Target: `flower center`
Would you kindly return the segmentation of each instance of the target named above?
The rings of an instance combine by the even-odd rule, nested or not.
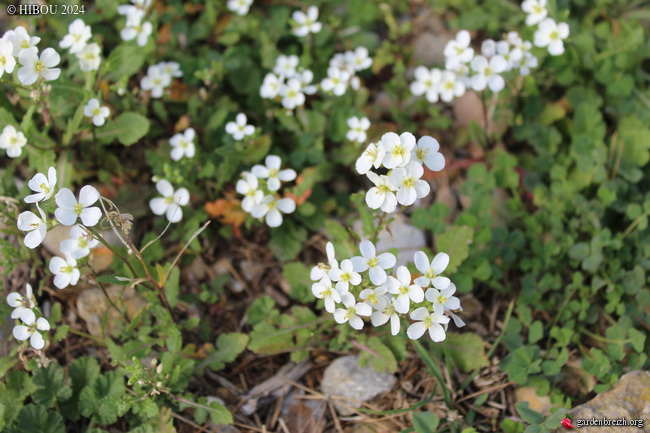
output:
[[[559,34],[557,30],[554,30],[549,34],[549,38],[554,41],[559,39]]]
[[[464,48],[459,46],[456,46],[454,47],[457,55],[458,55],[462,54],[465,50]]]
[[[6,59],[5,57],[0,55],[0,64],[4,67],[6,63]]]
[[[453,90],[454,84],[452,81],[447,81],[444,86],[446,90]]]
[[[287,97],[290,98],[295,98],[297,95],[297,91],[293,89],[290,89],[287,93]]]
[[[39,73],[43,72],[43,71],[45,68],[45,66],[43,62],[39,60],[35,62],[34,67],[35,71]]]
[[[321,297],[330,297],[332,294],[331,288],[325,288],[325,290],[321,291],[320,294]]]
[[[437,303],[442,304],[443,304],[448,301],[447,297],[446,297],[441,294],[437,297]]]
[[[345,318],[349,320],[349,319],[355,315],[356,315],[356,311],[354,307],[349,307],[345,316]]]
[[[174,198],[173,196],[169,196],[165,198],[165,203],[168,204],[172,204],[174,202]]]
[[[26,49],[24,48],[29,48],[29,40],[27,39],[23,39],[21,42],[21,48]]]
[[[432,279],[436,277],[437,276],[432,268],[429,268],[426,274],[425,275],[427,278]]]
[[[485,77],[490,76],[493,74],[493,71],[491,67],[486,67],[484,73]]]
[[[161,84],[161,80],[158,78],[154,78],[152,81],[155,86],[160,86]]]
[[[424,325],[427,329],[431,327],[432,325],[432,319],[430,315],[424,319]]]
[[[428,148],[418,148],[416,151],[416,155],[419,160],[424,160],[425,156],[429,153],[430,149]]]
[[[371,268],[376,267],[378,264],[378,259],[377,257],[373,257],[367,261],[368,266]]]
[[[533,12],[536,14],[540,14],[542,13],[544,9],[539,5],[534,5],[533,8]]]
[[[89,60],[93,60],[95,59],[95,55],[93,53],[89,52],[88,51],[85,55],[86,60],[91,61]]]
[[[78,239],[78,247],[84,249],[82,248],[87,248],[88,244],[86,240],[85,236],[83,236]]]
[[[415,184],[415,179],[411,177],[409,178],[405,178],[402,182],[402,186],[406,188],[414,188]]]
[[[392,191],[390,189],[387,185],[384,184],[377,186],[378,193],[385,194],[386,194]]]
[[[73,271],[73,267],[70,265],[66,265],[68,266],[63,266],[60,268],[60,272],[63,273],[72,273]]]
[[[182,148],[186,148],[188,147],[188,143],[186,141],[182,140],[180,142],[180,147]]]
[[[101,110],[98,106],[97,108],[93,109],[92,114],[93,112],[93,116],[99,116],[101,112]]]
[[[14,136],[10,138],[10,143],[13,145],[17,144],[18,140],[16,136]]]
[[[269,178],[272,178],[277,177],[278,173],[278,169],[276,168],[274,168],[269,170]]]
[[[408,286],[401,286],[399,289],[399,293],[402,295],[404,295],[408,294],[409,288]]]
[[[392,151],[392,154],[397,157],[401,157],[403,158],[405,154],[405,150],[403,147],[399,146],[395,146]]]
[[[378,303],[379,301],[375,293],[371,294],[367,297],[367,301],[374,305]]]
[[[78,203],[77,202],[74,206],[74,212],[78,215],[80,215],[83,209],[83,208],[82,204]]]
[[[350,273],[348,272],[346,272],[341,274],[341,281],[346,282],[348,282],[352,277]]]

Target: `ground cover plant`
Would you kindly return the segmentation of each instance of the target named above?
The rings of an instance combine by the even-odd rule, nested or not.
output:
[[[35,10],[10,6],[0,16],[0,265],[3,299],[0,309],[0,430],[47,432],[296,431],[547,432],[559,427],[569,408],[609,389],[627,371],[648,368],[650,237],[650,114],[648,13],[642,2],[546,0],[480,2],[475,0],[409,1],[205,1],[100,0]],[[329,396],[320,386],[333,359],[355,353],[360,365],[397,378],[397,385],[368,402]],[[526,388],[549,401],[547,409],[534,408],[517,392]]]

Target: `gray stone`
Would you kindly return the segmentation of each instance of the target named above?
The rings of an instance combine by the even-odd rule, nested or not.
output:
[[[576,428],[579,420],[590,420],[594,418],[598,420],[605,420],[623,419],[629,422],[633,420],[641,420],[644,426],[583,426],[579,429],[580,433],[633,433],[650,431],[650,372],[637,370],[626,374],[609,390],[599,395],[585,404],[576,407],[569,411],[572,423]],[[555,433],[565,432],[564,428],[560,427]]]
[[[416,38],[414,42],[414,50],[413,57],[417,62],[415,64],[430,67],[436,66],[440,68],[444,68],[445,57],[444,54],[444,49],[447,43],[452,38],[448,35],[440,34],[436,34],[429,32],[421,32]]]
[[[407,217],[398,214],[388,216],[394,220],[388,225],[388,230],[383,230],[379,233],[378,240],[376,247],[378,253],[386,252],[392,248],[397,248],[398,250],[396,266],[406,265],[413,261],[413,257],[416,252],[426,247],[426,237],[423,231],[411,225]],[[357,221],[354,225],[354,230],[361,235],[363,233],[361,222]]]
[[[376,371],[370,366],[360,367],[358,363],[358,356],[348,355],[337,359],[326,368],[323,377],[321,388],[323,393],[332,397],[337,396],[349,399],[333,399],[336,409],[342,415],[349,415],[355,412],[352,408],[360,407],[359,402],[366,402],[381,393],[391,391],[397,379],[392,374],[384,372],[380,373]]]

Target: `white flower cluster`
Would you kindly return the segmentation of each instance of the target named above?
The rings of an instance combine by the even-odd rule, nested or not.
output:
[[[96,43],[92,43],[88,44],[88,40],[92,37],[92,31],[90,26],[85,24],[84,20],[77,18],[68,26],[68,32],[59,43],[60,48],[69,48],[70,53],[75,54],[79,61],[79,66],[82,71],[93,71],[98,70],[101,62],[101,47]]]
[[[526,24],[530,26],[537,25],[537,29],[534,35],[534,45],[542,48],[547,47],[549,54],[556,56],[564,53],[564,47],[563,40],[568,38],[570,32],[568,24],[563,22],[559,23],[547,16],[548,12],[546,8],[547,0],[524,0],[521,5],[522,10],[527,13]]]
[[[141,80],[140,85],[143,90],[151,91],[152,97],[157,98],[162,97],[164,90],[171,85],[173,77],[181,77],[183,74],[180,69],[180,65],[176,62],[171,61],[169,62],[161,62],[155,65],[149,66],[147,73]]]
[[[22,153],[22,148],[26,145],[27,141],[25,136],[21,131],[17,131],[15,127],[11,125],[5,126],[0,135],[0,149],[4,149],[7,155],[12,158],[18,158]]]
[[[243,16],[247,14],[254,0],[228,0],[227,7],[229,11],[236,13],[241,16]]]
[[[412,281],[411,273],[406,266],[400,266],[395,269],[396,257],[390,253],[377,254],[375,244],[364,239],[359,246],[361,255],[340,261],[336,259],[333,245],[328,241],[326,248],[328,263],[320,263],[311,270],[310,277],[315,282],[312,286],[312,292],[316,298],[324,300],[326,311],[332,313],[337,323],[349,323],[354,329],[361,330],[364,325],[363,317],[369,317],[373,326],[378,327],[390,321],[392,335],[398,335],[401,325],[400,315],[408,315],[415,321],[407,330],[408,338],[418,339],[427,331],[434,342],[444,341],[449,320],[448,314],[453,318],[456,325],[460,327],[466,324],[452,311],[461,310],[459,299],[453,296],[457,287],[446,277],[441,276],[449,262],[449,255],[440,252],[430,263],[424,252],[418,251],[414,257],[416,267],[422,275]],[[388,275],[392,268],[395,275]],[[342,304],[341,308],[337,308],[337,304]],[[360,274],[367,272],[367,277]]]
[[[48,321],[43,317],[37,318],[37,314],[42,315],[40,311],[37,307],[36,300],[33,294],[33,290],[30,284],[26,284],[25,291],[25,297],[17,292],[10,293],[7,297],[7,303],[14,309],[11,315],[11,319],[18,319],[23,323],[14,326],[13,331],[13,335],[17,340],[22,341],[29,339],[31,347],[40,351],[45,345],[45,341],[43,335],[40,331],[47,331],[51,329]]]
[[[51,259],[49,266],[50,271],[55,275],[54,285],[61,290],[69,285],[75,285],[81,276],[77,265],[77,260],[89,255],[91,249],[97,246],[98,242],[86,228],[95,226],[100,220],[102,213],[99,207],[93,206],[100,198],[100,194],[94,187],[87,185],[81,188],[78,201],[69,188],[61,188],[55,196],[55,202],[57,206],[54,213],[55,218],[51,222],[39,204],[50,199],[54,193],[57,180],[57,176],[55,167],[49,167],[47,177],[41,173],[37,173],[27,184],[34,193],[24,198],[26,203],[36,203],[39,216],[30,211],[23,212],[18,216],[17,227],[22,231],[28,232],[25,237],[24,242],[27,247],[33,249],[40,245],[45,237],[48,227],[58,223],[68,226],[72,226],[69,239],[61,242],[60,248],[65,258],[56,256]],[[78,224],[78,219],[81,220],[82,225]]]
[[[284,107],[291,110],[304,104],[306,95],[314,95],[319,88],[312,84],[314,76],[313,71],[298,67],[299,59],[297,55],[280,55],[277,59],[272,73],[266,75],[260,89],[260,95],[266,99],[274,99],[279,96]],[[356,90],[360,89],[360,80],[355,74],[372,66],[372,60],[368,55],[368,50],[364,47],[359,47],[354,51],[348,51],[344,53],[336,53],[330,61],[326,77],[321,81],[320,88],[324,91],[339,96],[344,95],[349,86]]]
[[[183,214],[182,207],[189,203],[190,196],[188,190],[183,187],[175,191],[173,187],[169,181],[163,179],[156,182],[156,188],[163,197],[157,197],[150,200],[150,207],[154,214],[159,215],[165,214],[168,221],[174,223],[181,221]]]
[[[136,39],[138,46],[145,46],[153,30],[152,24],[148,21],[142,22],[153,0],[130,0],[134,4],[118,5],[118,14],[126,16],[126,26],[121,30],[120,35],[125,42]]]
[[[4,72],[12,73],[16,65],[16,57],[21,66],[17,73],[19,81],[24,85],[33,85],[41,76],[45,81],[56,80],[60,75],[60,68],[55,68],[60,62],[60,55],[52,48],[47,48],[41,52],[40,57],[36,45],[41,39],[37,37],[29,35],[24,27],[19,26],[14,29],[6,31],[0,39],[0,78]]]
[[[252,167],[251,172],[242,172],[242,178],[236,183],[236,191],[244,196],[241,205],[243,210],[250,214],[255,218],[265,218],[266,224],[270,227],[279,227],[283,221],[282,213],[287,214],[294,212],[296,208],[296,204],[292,198],[279,198],[279,192],[282,182],[294,181],[297,175],[293,169],[280,170],[282,162],[280,157],[275,155],[268,155],[265,160],[265,165],[256,165]],[[266,181],[260,182],[260,178]]]
[[[429,183],[421,179],[424,173],[423,164],[433,171],[443,170],[445,163],[444,157],[439,151],[440,146],[437,140],[429,136],[423,136],[417,142],[413,134],[406,132],[400,135],[390,132],[383,135],[381,139],[377,144],[371,143],[356,161],[356,169],[361,174],[365,174],[375,186],[366,193],[366,203],[372,209],[379,209],[388,213],[394,212],[398,203],[407,206],[413,204],[416,200],[427,196],[430,191]],[[383,167],[389,170],[387,175],[379,175],[369,170],[373,168],[378,169]]]

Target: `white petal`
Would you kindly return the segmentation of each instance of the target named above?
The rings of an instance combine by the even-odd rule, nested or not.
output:
[[[435,274],[438,275],[444,272],[448,265],[450,258],[446,253],[442,252],[437,254],[433,260],[431,264]]]
[[[414,262],[417,269],[419,271],[424,274],[428,272],[429,267],[429,263],[427,255],[422,251],[417,251],[414,255]]]
[[[447,288],[450,284],[450,282],[449,278],[445,277],[438,276],[438,277],[433,278],[431,282],[433,286],[439,290],[443,290]]]
[[[370,305],[366,303],[357,303],[355,307],[355,310],[358,316],[371,316],[372,312],[372,309]]]
[[[16,325],[13,329],[13,335],[16,339],[21,341],[25,340],[29,338],[31,334],[28,327],[27,327],[23,325]]]
[[[385,314],[384,315],[382,311],[375,311],[371,316],[371,323],[376,327],[383,325],[389,320],[390,316],[389,316]]]
[[[84,208],[81,213],[80,217],[84,225],[88,227],[93,227],[98,223],[102,216],[101,210],[97,207],[90,207],[88,208]]]
[[[434,323],[433,323],[429,329],[429,333],[431,338],[434,342],[439,342],[444,341],[446,337],[445,332],[443,328],[440,324]]]
[[[358,316],[356,315],[352,315],[354,316],[350,317],[349,322],[351,327],[357,330],[361,330],[363,328],[364,324],[363,320]]]
[[[290,198],[284,198],[277,201],[276,204],[277,209],[286,214],[289,214],[294,212],[296,208],[296,205],[294,201]]]
[[[425,307],[419,307],[410,314],[410,318],[414,320],[422,321],[427,317],[429,316],[429,312],[427,308]]]
[[[423,322],[416,322],[409,326],[407,330],[407,335],[410,339],[415,340],[419,339],[424,333],[426,330],[426,328]]]
[[[30,340],[30,344],[34,349],[39,350],[43,348],[45,344],[44,340],[41,334],[37,332],[36,332],[31,335]]]
[[[182,209],[178,204],[174,203],[173,203],[167,208],[166,213],[166,217],[168,221],[174,223],[178,222],[182,220],[183,213]]]
[[[359,256],[355,256],[350,259],[350,262],[351,260],[353,266],[353,270],[356,272],[365,272],[368,268],[368,266],[367,259],[363,257]]]
[[[385,270],[379,267],[374,267],[369,269],[369,275],[370,279],[373,284],[378,285],[382,284],[386,281],[387,277]]]
[[[396,263],[396,257],[391,253],[382,253],[377,257],[378,259],[378,264],[377,266],[383,269],[388,269],[394,267]]]
[[[166,212],[168,205],[165,199],[160,197],[158,197],[150,200],[150,207],[152,211],[155,215],[162,215]]]
[[[334,318],[336,322],[341,324],[346,322],[347,321],[346,317],[347,313],[347,309],[336,309],[333,314]]]
[[[424,293],[422,288],[416,285],[411,285],[410,287],[409,285],[408,295],[411,300],[417,303],[419,303],[423,301],[424,297]]]
[[[189,202],[190,196],[188,190],[185,188],[180,188],[173,194],[174,200],[174,202],[181,206],[186,206]]]
[[[50,325],[48,321],[44,318],[40,318],[36,321],[37,329],[44,331],[50,330]]]
[[[395,298],[394,302],[395,310],[399,313],[404,314],[408,313],[410,304],[410,300],[408,296],[409,295],[401,295],[401,294]]]
[[[265,219],[266,222],[269,227],[278,227],[282,224],[283,220],[282,214],[276,209],[273,209],[267,213]]]

